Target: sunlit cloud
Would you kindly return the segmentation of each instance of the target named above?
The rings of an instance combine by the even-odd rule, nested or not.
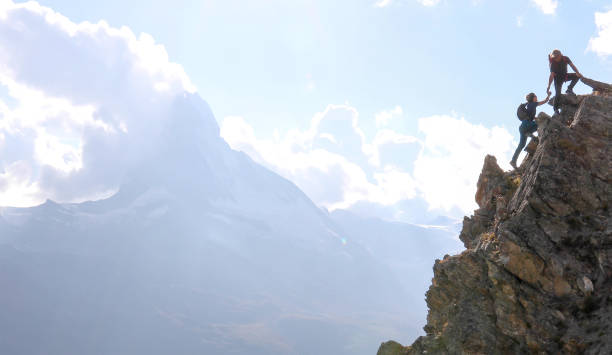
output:
[[[414,197],[416,193],[415,186],[409,173],[404,172],[393,166],[386,166],[374,171],[363,168],[368,166],[368,151],[376,151],[376,143],[368,144],[358,124],[358,113],[354,108],[344,105],[330,105],[322,112],[315,114],[307,131],[291,130],[280,139],[270,140],[257,139],[252,128],[242,117],[226,117],[221,124],[221,135],[233,148],[245,152],[258,162],[274,170],[294,182],[318,204],[330,209],[347,208],[356,203],[365,200],[387,205],[395,203],[403,199]]]
[[[595,12],[595,23],[597,27],[598,31],[598,35],[590,39],[588,46],[589,50],[594,52],[601,56],[607,56],[612,55],[612,10],[605,12]]]
[[[462,118],[446,115],[428,117],[419,119],[419,136],[412,136],[384,127],[377,130],[373,139],[367,139],[360,128],[358,111],[353,107],[345,105],[330,105],[325,111],[314,115],[309,129],[304,131],[294,130],[270,140],[257,138],[253,128],[241,117],[226,117],[221,124],[221,134],[231,147],[245,152],[255,160],[294,182],[318,204],[331,210],[350,208],[359,203],[371,203],[382,206],[390,206],[416,198],[423,198],[431,209],[451,210],[458,209],[469,214],[476,206],[473,198],[479,173],[486,153],[498,156],[500,165],[506,168],[515,143],[511,134],[501,127],[488,128],[480,125],[475,125]],[[380,112],[403,112],[400,106]]]
[[[472,124],[465,119],[446,115],[441,115],[419,119],[419,130],[424,136],[424,149],[414,163],[414,175],[418,187],[424,198],[429,204],[431,208],[441,208],[449,210],[454,206],[469,214],[475,207],[474,196],[477,181],[485,156],[490,153],[498,158],[498,163],[504,168],[508,168],[509,156],[515,145],[513,137],[506,129],[499,127],[488,128],[481,125]]]
[[[144,154],[162,130],[164,115],[177,95],[187,92],[194,92],[195,88],[180,65],[169,62],[167,51],[147,34],[136,35],[127,27],[115,28],[102,21],[95,24],[87,22],[75,23],[58,13],[35,2],[19,3],[0,1],[0,84],[6,93],[0,100],[0,205],[27,206],[42,202],[48,198],[64,202],[76,202],[105,195],[117,188],[126,169]],[[10,99],[12,105],[7,105],[4,99]]]

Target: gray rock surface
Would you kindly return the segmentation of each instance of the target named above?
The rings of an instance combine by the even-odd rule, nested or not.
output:
[[[502,172],[493,156],[487,156],[479,179],[476,200],[480,208],[470,217],[466,217],[460,237],[466,248],[463,253],[435,261],[433,282],[426,295],[429,312],[425,328],[426,334],[407,347],[383,343],[378,354],[612,354],[612,229],[610,201],[612,193],[612,96],[602,89],[591,95],[564,97],[560,115],[551,117],[542,112],[537,118],[540,141],[534,154],[529,154],[516,171]]]
[[[612,85],[587,78],[584,77],[580,79],[584,84],[589,86],[594,89],[593,90],[595,94],[608,94],[612,93]]]

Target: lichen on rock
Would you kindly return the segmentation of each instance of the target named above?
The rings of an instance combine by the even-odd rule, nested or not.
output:
[[[429,311],[424,336],[420,337],[410,346],[405,347],[393,342],[382,343],[379,354],[515,354],[523,353],[544,354],[612,354],[612,232],[612,223],[609,203],[612,192],[612,88],[600,82],[590,81],[596,91],[594,95],[563,96],[561,114],[551,117],[544,113],[537,115],[539,143],[534,153],[529,153],[517,171],[503,172],[493,156],[487,156],[477,185],[476,201],[479,207],[472,217],[465,217],[460,237],[467,249],[461,253],[435,262],[432,284],[426,295]]]

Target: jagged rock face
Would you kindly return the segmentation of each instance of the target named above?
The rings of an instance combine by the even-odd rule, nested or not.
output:
[[[487,156],[478,184],[476,199],[480,207],[473,216],[465,219],[460,237],[467,248],[463,253],[435,261],[433,282],[426,296],[429,310],[426,334],[409,347],[398,347],[386,342],[380,349],[379,354],[512,354],[523,353],[546,354],[612,354],[612,223],[609,203],[612,192],[612,97],[608,95],[587,95],[563,99],[561,115],[550,117],[542,112],[538,117],[540,143],[534,153],[527,156],[518,171],[504,172],[497,165],[494,157]]]

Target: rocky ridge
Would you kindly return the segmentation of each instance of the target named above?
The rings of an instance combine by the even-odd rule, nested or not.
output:
[[[424,336],[419,337],[411,346],[405,347],[393,341],[382,343],[378,355],[393,354],[612,354],[612,222],[609,203],[612,192],[612,86],[589,79],[582,80],[595,90],[591,95],[562,95],[562,114],[551,117],[544,113],[537,116],[539,144],[533,153],[527,155],[518,170],[504,173],[493,156],[487,156],[478,182],[476,200],[479,206],[472,217],[465,217],[460,237],[466,248],[463,253],[435,261],[433,282],[426,296],[429,312]]]

